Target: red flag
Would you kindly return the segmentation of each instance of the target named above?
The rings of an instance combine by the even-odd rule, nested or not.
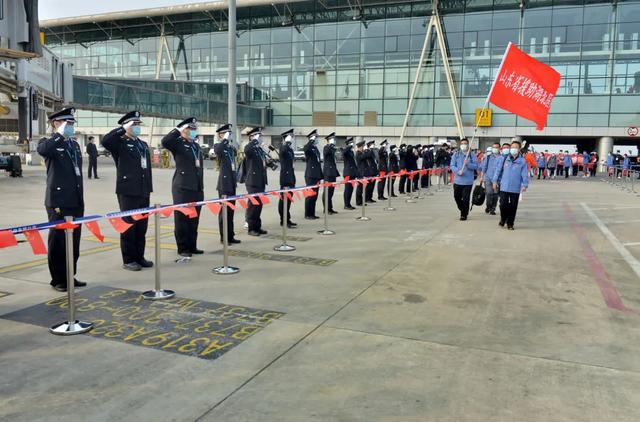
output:
[[[128,223],[124,221],[120,218],[110,218],[109,221],[117,232],[119,233],[123,233],[127,231],[133,224]]]
[[[38,230],[31,230],[23,232],[23,233],[29,242],[31,246],[33,253],[37,255],[47,254],[47,250],[44,243],[42,238]]]
[[[280,197],[280,193],[275,191],[272,191],[268,193],[273,196]]]
[[[297,190],[293,192],[295,193],[294,194],[298,199],[302,199],[302,195],[303,195],[301,191]],[[291,198],[290,198],[291,200],[293,199]]]
[[[379,177],[380,176],[382,178],[384,178],[385,177],[387,173],[384,171],[380,171]]]
[[[344,182],[348,182],[350,180],[350,176],[344,176],[343,179]]]
[[[369,181],[365,178],[361,179],[360,178],[360,183],[364,186],[368,185],[369,183]]]
[[[358,181],[359,180],[356,179],[352,180],[349,182],[352,186],[353,187],[355,188],[357,186],[358,182]]]
[[[221,206],[219,203],[208,203],[207,206],[212,213],[216,215],[218,215],[219,214],[222,207]]]
[[[143,213],[139,214],[135,214],[130,217],[135,221],[137,221],[148,218],[150,214],[148,213]]]
[[[90,232],[101,242],[105,241],[104,240],[104,237],[101,232],[100,228],[97,221],[91,221],[86,223],[85,224],[85,225]]]
[[[538,131],[544,129],[553,99],[557,91],[561,77],[560,73],[550,66],[531,57],[519,49],[514,44],[509,43],[489,95],[489,101],[495,105],[503,109],[535,123]]]
[[[180,207],[175,210],[181,213],[190,218],[195,218],[199,215],[194,207]]]
[[[229,201],[224,201],[224,204],[230,208],[230,209],[235,210],[236,210],[236,205]]]
[[[165,207],[167,208],[162,208],[159,212],[165,217],[169,217],[173,212],[175,208],[173,207]]]
[[[248,198],[252,205],[260,205],[260,204],[256,198],[254,197],[256,196],[249,196]]]
[[[247,204],[246,200],[242,199],[237,199],[237,203],[243,208],[246,209],[248,208],[248,204]]]
[[[17,245],[17,241],[14,234],[9,230],[3,230],[5,231],[0,231],[0,248],[15,246]]]
[[[424,176],[425,175],[427,175],[428,170],[426,169],[421,169],[419,172],[420,174]]]
[[[270,203],[270,202],[269,198],[265,195],[263,194],[259,194],[258,196],[263,205],[266,205]]]
[[[293,202],[294,200],[294,199],[291,193],[287,191],[285,193],[287,198],[289,202]],[[299,194],[299,191],[295,191],[295,193]],[[298,197],[299,199],[299,196]]]

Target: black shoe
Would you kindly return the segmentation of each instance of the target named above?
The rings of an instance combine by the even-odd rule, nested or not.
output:
[[[334,210],[330,210],[328,213],[328,214],[333,215],[338,214],[338,212]]]
[[[356,206],[360,207],[361,205],[362,207],[362,203],[360,203],[356,202]]]
[[[85,282],[83,282],[78,280],[74,278],[74,287],[84,287],[88,284]]]
[[[515,231],[514,226],[508,226],[507,229],[513,231],[514,229]]]
[[[467,217],[465,216],[461,216],[460,219],[460,221],[466,221],[467,219]]]
[[[258,231],[255,231],[252,230],[248,231],[248,235],[258,237],[262,234]]]
[[[356,208],[350,205],[349,206],[345,206],[344,209],[347,210],[355,210]]]
[[[375,203],[378,201],[376,201],[372,199],[365,201],[367,203]]]
[[[381,201],[388,200],[388,198],[383,196],[384,197],[378,197],[378,200]]]
[[[154,266],[153,262],[142,258],[138,263],[141,267],[146,268],[150,268]]]
[[[266,235],[268,232],[266,230],[260,229],[257,231],[262,235]]]
[[[240,244],[241,242],[240,240],[233,238],[228,240],[228,244]]]
[[[399,194],[405,194],[405,192],[403,191],[399,191]]]
[[[192,253],[188,252],[178,252],[178,255],[182,257],[188,257],[188,258],[192,257]]]
[[[288,222],[287,223],[287,228],[297,228],[298,224],[291,221],[290,221]]]
[[[95,179],[100,179],[100,178],[96,176]]]
[[[496,213],[494,210],[493,211],[492,209],[489,213],[490,215],[494,215],[495,217]]]
[[[139,271],[143,268],[142,267],[139,263],[135,262],[129,262],[131,263],[126,263],[122,265],[123,269],[131,271]]]
[[[394,198],[398,196],[395,194],[391,194],[391,197],[395,197]]]
[[[190,253],[194,254],[199,255],[204,253],[204,251],[196,248],[190,251],[192,252]]]
[[[501,227],[504,227],[505,226],[505,222],[504,221],[501,221],[497,224]]]
[[[486,212],[487,214],[491,212],[490,211],[487,207],[485,210],[485,214]]]
[[[67,292],[67,289],[65,285],[51,285],[51,287],[55,290],[59,292]]]

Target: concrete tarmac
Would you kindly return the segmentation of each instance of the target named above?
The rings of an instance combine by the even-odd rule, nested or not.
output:
[[[640,197],[598,179],[534,180],[519,207],[515,232],[500,229],[495,218],[476,207],[466,222],[459,221],[450,186],[412,204],[394,197],[395,211],[384,211],[381,202],[367,207],[371,222],[355,221],[361,210],[344,212],[341,188],[334,197],[338,214],[329,218],[335,236],[318,236],[323,220],[304,221],[302,200],[294,202],[292,211],[299,228],[290,231],[299,261],[285,262],[269,259],[278,238],[249,237],[242,228],[244,211],[238,210],[235,221],[242,244],[231,248],[246,254],[229,258],[242,271],[232,276],[215,276],[210,269],[221,264],[216,217],[203,209],[198,246],[206,252],[187,263],[176,263],[172,217],[162,221],[162,281],[184,298],[276,311],[284,314],[214,361],[87,335],[61,337],[50,335],[46,327],[0,318],[0,421],[614,421],[637,421],[640,400]],[[65,296],[50,289],[46,257],[33,255],[27,243],[0,251],[0,292],[0,316]],[[106,221],[100,225],[107,239],[103,245],[84,229],[78,278],[94,286],[143,291],[153,287],[154,271],[129,272],[122,270],[117,234]],[[27,168],[23,179],[0,178],[0,227],[45,221],[43,168]],[[115,169],[101,158],[98,180],[85,180],[86,215],[116,210]],[[171,170],[154,170],[153,202],[170,203]],[[277,206],[274,201],[263,209],[264,229],[278,236]],[[215,170],[206,170],[206,198],[215,197]],[[276,189],[277,175],[269,171],[270,187]],[[153,259],[153,248],[148,247],[147,259]],[[298,186],[303,184],[302,172],[298,171]]]

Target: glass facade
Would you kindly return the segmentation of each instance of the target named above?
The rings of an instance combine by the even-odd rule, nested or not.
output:
[[[329,115],[332,126],[401,126],[431,11],[429,2],[380,2],[354,10],[348,2],[314,2],[244,8],[238,9],[237,56],[238,83],[248,83],[250,105],[273,108],[273,126],[311,126],[318,115]],[[441,15],[464,125],[473,126],[475,109],[482,106],[507,44],[512,40],[533,57],[553,65],[563,76],[548,123],[551,127],[597,127],[638,125],[640,117],[640,0],[605,2],[561,0],[527,0],[523,9],[517,0],[440,0]],[[47,28],[46,43],[64,59],[74,63],[77,76],[153,79],[156,75],[159,43],[158,22],[163,21],[178,80],[226,82],[228,60],[224,13],[218,12],[168,16],[151,23],[140,20],[121,20],[96,26]],[[416,100],[409,126],[455,126],[444,70],[434,44],[416,92]],[[530,126],[534,124],[494,108],[493,126]],[[168,58],[164,54],[160,64],[160,78],[169,79],[173,76]]]

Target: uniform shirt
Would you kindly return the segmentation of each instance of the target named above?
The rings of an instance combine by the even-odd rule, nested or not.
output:
[[[245,156],[245,163],[244,163],[246,174],[246,180],[244,184],[263,191],[266,186],[267,182],[267,172],[265,164],[267,157],[258,140],[253,140],[246,145],[244,150]]]
[[[433,168],[434,164],[434,157],[433,152],[427,149],[428,150],[423,151],[422,156],[422,168],[424,169],[428,169]]]
[[[344,163],[343,172],[344,177],[348,177],[352,179],[360,177],[357,165],[355,156],[353,150],[353,146],[350,146],[345,149],[343,156]]]
[[[323,156],[324,160],[323,165],[323,174],[327,181],[335,181],[340,174],[337,167],[336,158],[336,147],[332,144],[326,144],[323,149]]]
[[[451,158],[451,169],[454,174],[454,183],[458,185],[472,185],[474,182],[474,177],[475,171],[478,167],[477,159],[475,155],[470,153],[468,156],[468,162],[465,167],[464,162],[467,157],[466,153],[460,151],[456,151]],[[458,172],[463,169],[463,165],[464,167],[463,174],[459,176]]]
[[[497,167],[501,157],[493,154],[492,154],[485,157],[482,168],[483,176],[484,181],[491,183]]]
[[[74,140],[66,140],[62,135],[55,133],[49,138],[44,138],[39,141],[37,148],[38,153],[45,158],[47,180],[45,198],[45,206],[51,208],[84,207],[82,171],[82,156],[79,144]]]
[[[397,173],[400,171],[400,166],[399,157],[397,153],[393,152],[389,154],[389,163],[390,171]]]
[[[386,149],[387,148],[381,147],[378,153],[379,161],[379,171],[382,172],[388,173],[389,171],[389,155]]]
[[[217,189],[221,194],[232,195],[236,194],[237,178],[236,159],[237,153],[236,149],[232,146],[228,140],[223,140],[214,144],[214,152],[215,152],[219,167],[219,175],[217,185]]]
[[[113,130],[104,136],[101,142],[105,149],[110,151],[116,166],[116,194],[135,196],[149,196],[152,191],[152,183],[151,162],[149,150],[147,144],[143,141],[139,139],[133,139],[126,136],[124,128],[120,127]],[[146,163],[146,168],[143,168],[143,158]]]
[[[546,161],[544,155],[540,155],[537,160],[538,169],[539,168],[545,168],[546,166]]]
[[[95,144],[93,143],[88,143],[86,146],[86,151],[87,155],[91,158],[97,158],[98,154],[97,148]]]
[[[571,157],[570,155],[566,154],[563,159],[563,160],[564,167],[570,167],[572,166],[572,162]]]
[[[585,166],[589,164],[591,160],[591,158],[590,154],[586,153],[584,153],[583,156],[583,166]]]
[[[204,187],[203,182],[203,157],[199,145],[195,142],[191,142],[183,139],[177,129],[174,129],[161,140],[162,146],[168,150],[173,154],[176,166],[172,182],[172,189],[175,191],[203,191]]]
[[[294,169],[294,151],[289,143],[284,142],[281,146],[279,151],[280,163],[280,186],[285,187],[294,187],[296,183],[296,179]]]
[[[500,192],[517,193],[521,192],[522,187],[528,188],[528,166],[523,156],[520,153],[515,159],[511,155],[501,160],[501,167],[496,171],[492,180],[493,184],[500,184]]]
[[[310,140],[304,147],[304,151],[306,160],[305,177],[307,179],[314,179],[318,180],[323,179],[323,175],[320,163],[320,153],[314,142]]]

